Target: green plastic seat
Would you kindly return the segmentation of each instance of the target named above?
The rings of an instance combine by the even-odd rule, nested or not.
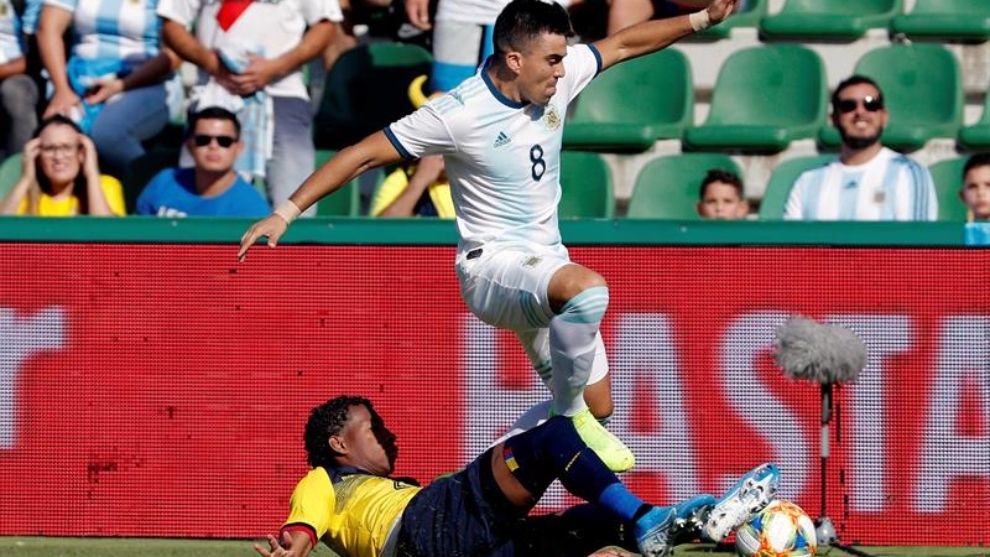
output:
[[[16,153],[6,158],[0,165],[0,201],[6,196],[21,177],[22,173],[22,153]]]
[[[750,27],[754,28],[758,27],[760,20],[767,15],[769,0],[751,0],[743,2],[741,10],[734,14],[725,21],[704,31],[690,36],[687,40],[694,41],[710,41],[728,38],[734,28]]]
[[[938,221],[963,222],[967,221],[967,208],[959,196],[963,181],[963,169],[969,157],[962,157],[939,162],[928,167],[933,179],[939,206],[938,215]]]
[[[680,139],[684,130],[691,125],[694,111],[694,92],[690,66],[685,54],[673,49],[661,51],[614,66],[592,81],[572,103],[563,138],[565,148],[621,152],[641,152],[651,147],[657,139]]]
[[[890,120],[882,136],[882,142],[892,148],[909,151],[919,149],[928,141],[935,138],[956,138],[962,123],[964,98],[959,64],[954,55],[940,44],[915,44],[909,45],[898,44],[872,50],[863,55],[857,63],[853,72],[873,78],[882,90]],[[834,146],[841,142],[838,132],[830,123],[821,132],[820,139],[823,144]]]
[[[363,177],[358,177],[346,183],[343,187],[332,194],[324,197],[317,202],[317,217],[357,217],[361,215],[360,181]],[[337,153],[332,150],[317,150],[314,170],[320,167]],[[368,172],[375,173],[376,187],[383,179],[383,174],[381,169],[375,169]]]
[[[861,37],[871,28],[888,28],[892,18],[902,11],[902,0],[787,0],[780,12],[763,18],[760,22],[761,35],[767,40],[794,39],[803,40],[807,39],[854,40]]]
[[[561,158],[561,177],[562,197],[558,207],[559,218],[612,218],[614,214],[614,198],[612,176],[607,163],[602,156],[596,153],[564,151]]]
[[[985,150],[990,148],[990,93],[985,96],[983,113],[979,121],[973,125],[964,127],[959,130],[958,141],[962,146],[969,150]]]
[[[728,155],[717,153],[688,153],[657,158],[646,164],[637,175],[628,207],[627,218],[700,220],[696,207],[699,197],[700,185],[708,170],[715,169],[729,170],[741,176],[740,168]]]
[[[343,53],[329,70],[319,108],[314,118],[314,140],[318,149],[341,149],[360,140],[395,120],[413,111],[414,107],[408,97],[408,88],[413,79],[430,71],[432,60],[430,53],[421,47],[411,44],[375,42],[356,47]]]
[[[764,220],[781,220],[784,214],[785,206],[791,190],[798,177],[807,170],[825,165],[835,159],[835,155],[816,155],[791,159],[782,162],[774,168],[759,207],[759,219]]]
[[[705,124],[686,130],[684,139],[687,147],[700,150],[735,150],[759,152],[778,152],[786,148],[793,140],[814,137],[825,121],[826,111],[826,77],[824,67],[817,54],[803,46],[778,44],[741,49],[730,55],[721,67],[712,94],[711,109]]]
[[[982,42],[990,39],[990,3],[985,0],[915,0],[915,5],[910,13],[898,15],[892,19],[891,27],[894,32],[905,34],[909,37],[953,41],[963,41]]]
[[[136,202],[142,191],[155,175],[164,169],[178,167],[181,149],[177,148],[168,149],[160,148],[148,151],[130,162],[127,166],[122,182],[125,204],[128,214],[134,214],[136,210]]]

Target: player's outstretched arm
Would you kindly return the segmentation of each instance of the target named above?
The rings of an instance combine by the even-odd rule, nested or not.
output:
[[[312,549],[311,541],[305,533],[296,531],[298,532],[283,532],[281,545],[275,536],[271,535],[267,536],[269,547],[267,548],[262,545],[255,543],[253,546],[256,552],[265,557],[307,557],[310,553]]]
[[[706,9],[692,14],[649,21],[628,27],[594,43],[602,58],[602,66],[603,70],[617,63],[662,49],[691,34],[724,21],[734,10],[739,0],[713,0]]]
[[[290,199],[275,209],[272,214],[251,226],[241,238],[238,259],[244,262],[248,249],[261,238],[268,238],[267,245],[274,248],[292,221],[304,211],[323,197],[332,193],[351,180],[366,171],[375,168],[401,160],[401,156],[382,131],[378,131],[360,142],[341,151],[309,176],[290,197]]]

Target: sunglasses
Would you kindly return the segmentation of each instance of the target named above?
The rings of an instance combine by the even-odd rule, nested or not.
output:
[[[221,148],[230,148],[236,140],[236,138],[229,136],[219,136],[203,134],[197,134],[193,136],[194,144],[198,147],[204,147],[209,145],[215,139],[217,143]]]
[[[861,103],[864,109],[869,112],[876,112],[884,108],[884,103],[882,98],[877,97],[867,96],[862,99],[854,99],[850,98],[838,99],[836,103],[836,108],[843,113],[849,113],[855,111],[857,107]]]

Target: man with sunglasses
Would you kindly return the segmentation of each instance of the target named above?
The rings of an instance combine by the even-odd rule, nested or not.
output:
[[[832,96],[832,122],[842,138],[839,158],[824,166],[800,174],[791,191],[785,207],[784,218],[791,220],[840,221],[936,221],[938,210],[933,181],[927,167],[882,145],[881,136],[889,118],[880,88],[871,78],[855,75],[839,84]]]
[[[143,190],[137,202],[137,214],[165,217],[206,216],[235,216],[254,217],[268,215],[272,208],[258,191],[234,171],[234,163],[244,148],[240,138],[240,125],[234,113],[219,107],[208,107],[192,115],[189,124],[186,145],[194,161],[194,168],[172,168],[164,170],[155,176]]]

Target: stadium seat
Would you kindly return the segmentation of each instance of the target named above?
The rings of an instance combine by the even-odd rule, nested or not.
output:
[[[561,159],[561,177],[562,197],[558,207],[559,218],[612,218],[614,214],[614,197],[611,173],[606,161],[598,153],[563,151]]]
[[[597,78],[573,101],[564,134],[563,143],[566,148],[621,152],[641,152],[651,147],[657,139],[680,139],[684,129],[692,124],[694,108],[694,93],[690,65],[683,53],[674,49],[667,49],[612,67]]]
[[[154,176],[164,169],[178,167],[181,151],[178,147],[170,149],[154,149],[146,152],[128,164],[122,183],[126,209],[128,214],[133,214],[136,209],[136,202],[141,192]]]
[[[15,153],[4,160],[0,165],[0,201],[5,197],[21,177],[22,173],[22,153]]]
[[[959,130],[958,141],[962,146],[969,150],[985,150],[990,148],[990,94],[986,94],[982,116],[978,122],[973,125],[964,127]]]
[[[963,157],[943,161],[933,164],[929,168],[935,187],[939,206],[938,221],[965,222],[967,219],[967,208],[959,196],[960,190],[963,182],[962,177],[963,169],[969,157]]]
[[[740,49],[730,55],[720,69],[712,95],[711,108],[705,124],[685,131],[685,143],[688,148],[699,150],[734,150],[758,152],[778,152],[786,148],[793,140],[814,137],[825,121],[826,111],[826,77],[824,67],[817,54],[803,46],[778,44]]]
[[[414,107],[408,97],[407,89],[413,79],[430,71],[432,58],[429,52],[417,45],[385,42],[374,42],[356,47],[343,53],[329,70],[319,108],[314,118],[314,139],[318,149],[341,149],[382,128],[389,123],[413,111]]]
[[[629,203],[627,217],[632,218],[673,219],[696,220],[700,218],[696,210],[701,182],[708,170],[713,169],[731,170],[741,176],[740,168],[728,155],[717,153],[688,153],[684,154],[656,158],[645,165],[637,175]]]
[[[704,31],[690,36],[687,40],[696,41],[708,41],[728,38],[733,28],[748,27],[756,28],[762,18],[767,15],[769,0],[750,0],[742,3],[742,9],[723,22]]]
[[[795,39],[800,40],[824,39],[831,40],[854,40],[860,38],[871,28],[888,28],[891,19],[902,10],[902,0],[787,0],[779,13],[762,18],[760,22],[761,35],[767,40]]]
[[[884,144],[900,150],[919,150],[928,140],[939,137],[955,138],[961,127],[964,101],[959,64],[955,57],[948,49],[936,44],[899,44],[870,50],[857,61],[854,72],[873,78],[881,88],[890,117],[882,138]],[[840,144],[839,133],[830,124],[823,128],[820,138],[823,144],[832,146]]]
[[[345,184],[341,189],[317,201],[317,217],[356,217],[361,216],[361,205],[360,184],[361,176]],[[316,154],[316,161],[314,169],[321,166],[336,154],[336,151],[328,150],[318,150]],[[377,183],[382,182],[382,172],[379,168],[369,171],[375,173]]]
[[[894,17],[891,24],[892,31],[902,33],[911,38],[919,38],[949,41],[966,41],[983,42],[990,39],[990,2],[969,0],[915,0],[915,4],[911,12]]]
[[[805,171],[825,164],[835,159],[835,155],[818,155],[816,156],[800,157],[787,160],[780,163],[773,170],[759,207],[759,220],[782,220],[788,196],[797,178]]]

